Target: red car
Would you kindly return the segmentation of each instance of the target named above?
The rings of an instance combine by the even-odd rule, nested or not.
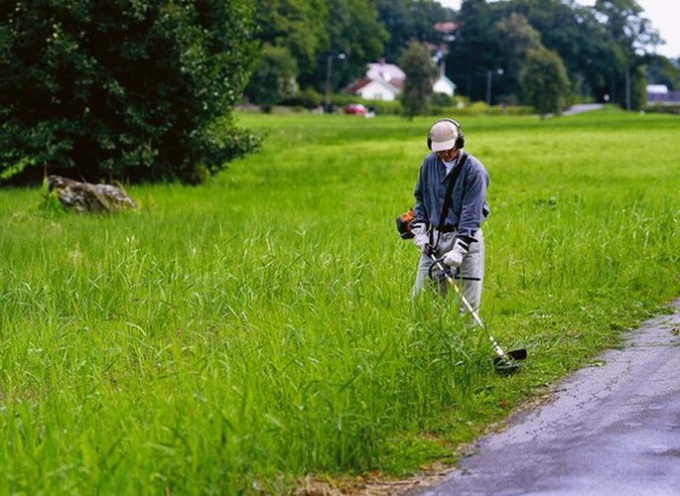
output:
[[[356,104],[352,103],[354,104],[348,104],[344,109],[345,114],[364,115],[368,114],[368,110],[364,105],[360,104]]]

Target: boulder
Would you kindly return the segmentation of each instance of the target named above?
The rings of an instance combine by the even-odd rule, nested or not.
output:
[[[80,182],[58,176],[52,175],[47,178],[48,193],[55,191],[61,204],[68,209],[73,209],[79,212],[115,212],[123,210],[130,210],[139,208],[121,187],[105,184],[93,184],[85,182]]]

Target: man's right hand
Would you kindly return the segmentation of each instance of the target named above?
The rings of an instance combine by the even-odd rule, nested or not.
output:
[[[430,244],[429,243],[429,235],[425,234],[419,234],[414,237],[414,242],[417,247],[424,253],[426,248],[429,248]]]
[[[427,226],[423,223],[417,223],[412,226],[412,232],[415,236],[414,237],[414,244],[419,248],[421,252],[428,256],[431,252],[431,248],[429,235],[427,231]]]

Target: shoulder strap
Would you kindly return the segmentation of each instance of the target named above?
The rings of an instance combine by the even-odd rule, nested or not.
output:
[[[452,194],[454,186],[461,172],[467,158],[467,154],[461,151],[462,155],[458,163],[454,169],[450,174],[444,204],[443,204],[438,227],[443,227],[446,220],[446,217],[452,201]]]

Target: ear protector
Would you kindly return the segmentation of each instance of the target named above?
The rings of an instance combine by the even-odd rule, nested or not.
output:
[[[451,123],[456,127],[457,133],[457,138],[454,146],[458,149],[462,149],[465,145],[465,140],[463,132],[461,127],[459,123],[452,119],[448,118],[444,118],[436,121],[432,126],[440,122],[447,122]],[[431,137],[428,131],[427,140],[427,145],[428,149],[432,150],[431,141]]]

